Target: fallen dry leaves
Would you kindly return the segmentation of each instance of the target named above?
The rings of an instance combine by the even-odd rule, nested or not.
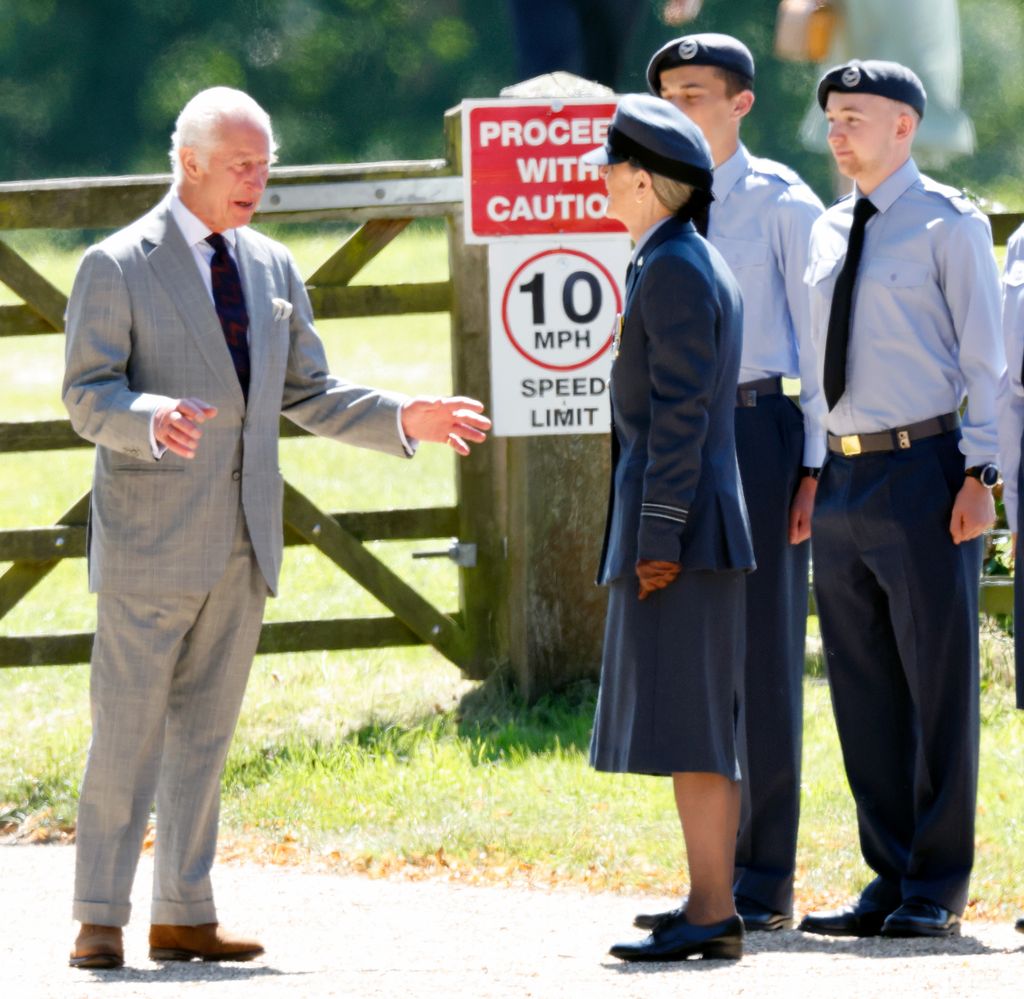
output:
[[[474,851],[470,857],[451,856],[441,844],[435,851],[421,854],[349,854],[337,849],[317,849],[302,842],[297,832],[284,828],[272,834],[264,830],[248,829],[238,832],[221,832],[216,858],[220,863],[268,865],[293,868],[309,872],[355,874],[370,878],[415,881],[431,879],[463,884],[545,888],[570,887],[634,894],[685,895],[687,883],[681,871],[666,878],[664,872],[649,864],[625,871],[594,863],[582,869],[520,860],[490,846]],[[65,844],[74,842],[74,827],[58,824],[50,809],[43,809],[18,824],[0,828],[0,844]],[[805,871],[797,869],[797,909],[802,912],[835,908],[849,903],[847,894],[801,888]],[[975,896],[968,901],[966,917],[973,920],[1005,920],[1007,911],[1024,910],[1024,899],[1002,899],[997,905]],[[153,853],[157,832],[150,822],[143,841],[143,853]],[[986,893],[998,898],[998,886],[985,884]]]

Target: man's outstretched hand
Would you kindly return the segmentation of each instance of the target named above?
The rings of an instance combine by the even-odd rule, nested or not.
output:
[[[217,415],[217,408],[196,398],[186,398],[177,400],[157,410],[153,420],[153,435],[156,442],[178,456],[188,459],[193,459],[202,434],[201,424]]]
[[[437,443],[447,444],[461,455],[468,455],[470,451],[469,442],[480,443],[486,439],[486,433],[491,427],[491,421],[483,412],[483,403],[467,397],[437,397],[417,396],[405,403],[401,412],[402,429],[407,437]]]

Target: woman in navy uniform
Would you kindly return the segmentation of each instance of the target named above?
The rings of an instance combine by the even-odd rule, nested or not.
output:
[[[611,954],[626,960],[679,960],[690,956],[739,958],[744,928],[735,911],[732,890],[733,863],[740,802],[737,727],[744,647],[744,572],[754,568],[750,534],[737,465],[734,434],[736,390],[741,347],[742,309],[739,288],[722,258],[695,228],[711,201],[712,163],[708,146],[696,125],[671,104],[649,95],[625,95],[616,109],[606,145],[583,156],[585,162],[601,164],[609,198],[607,214],[625,224],[636,245],[627,275],[625,311],[616,331],[610,393],[613,411],[611,492],[599,580],[610,588],[601,684],[591,747],[591,764],[600,771],[671,775],[688,857],[690,892],[686,905],[664,917],[645,940],[612,946]]]

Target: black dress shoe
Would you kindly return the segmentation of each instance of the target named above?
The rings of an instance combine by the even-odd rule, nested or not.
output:
[[[737,960],[743,956],[743,923],[737,915],[720,922],[704,926],[691,924],[686,921],[685,912],[663,918],[646,939],[636,942],[614,944],[609,952],[612,956],[628,961],[657,961],[662,962],[684,960],[690,957]]]
[[[1024,917],[1022,917],[1017,920],[1015,924],[1015,928],[1017,932],[1024,933]]]
[[[879,908],[876,904],[862,898],[854,905],[835,910],[805,915],[798,927],[799,931],[832,936],[869,937],[879,936],[883,925],[891,910],[887,908]]]
[[[911,898],[907,900],[886,919],[880,933],[886,937],[904,938],[911,937],[946,937],[960,934],[961,928],[960,918],[957,914],[934,902],[923,898]]]
[[[737,912],[743,920],[745,932],[774,931],[791,928],[795,922],[791,913],[780,913],[763,906],[759,903],[742,896],[737,896],[735,901]],[[668,918],[678,915],[683,910],[682,906],[676,909],[650,914],[637,914],[634,918],[633,925],[642,929],[652,930],[661,922]]]
[[[652,930],[662,922],[679,915],[684,911],[685,906],[685,902],[677,908],[671,910],[667,910],[657,913],[642,913],[635,916],[632,924],[639,929]]]
[[[741,896],[737,896],[735,902],[737,911],[742,919],[746,932],[772,932],[792,928],[794,921],[792,914],[775,911],[751,899]]]

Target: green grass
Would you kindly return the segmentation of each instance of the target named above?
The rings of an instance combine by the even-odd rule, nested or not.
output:
[[[587,682],[528,707],[498,677],[482,685],[469,682],[430,648],[260,657],[255,665],[224,778],[223,838],[259,855],[303,859],[374,872],[455,872],[461,877],[577,882],[599,887],[684,891],[681,839],[667,780],[597,774],[585,762],[596,689]],[[0,670],[0,824],[71,826],[89,734],[87,667]],[[1008,642],[997,633],[986,633],[980,794],[973,912],[1001,918],[1024,908],[1024,873],[1016,860],[1024,846],[1024,716],[1012,710]],[[826,685],[810,662],[806,697],[803,796],[797,901],[801,907],[844,898],[869,879],[859,855],[852,802],[843,772]],[[454,502],[452,455],[427,447],[409,464],[315,440],[281,444],[287,477],[329,509],[364,509]],[[323,323],[322,330],[334,369],[348,377],[412,390],[450,387],[447,317]],[[90,454],[83,450],[44,455],[0,456],[0,528],[48,524],[89,486]],[[0,340],[0,420],[64,417],[59,398],[62,347],[57,336]],[[270,620],[384,613],[383,609],[311,549],[287,550],[280,598],[268,606]],[[82,561],[68,561],[0,623],[0,635],[90,629],[94,624],[94,601],[86,592]],[[403,235],[360,280],[434,280],[445,274],[444,236],[427,227]],[[457,575],[447,560],[411,561],[410,552],[426,544],[379,544],[374,547],[435,603],[455,607]],[[79,250],[26,242],[31,257],[62,287],[69,287]],[[338,237],[327,232],[290,242],[307,274],[329,254]]]

